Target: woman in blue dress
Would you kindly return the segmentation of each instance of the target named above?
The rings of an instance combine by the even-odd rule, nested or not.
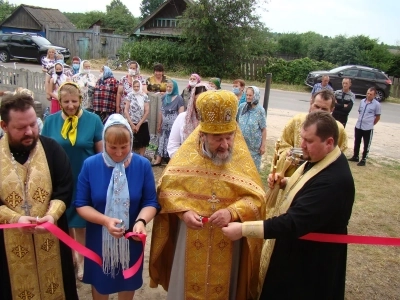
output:
[[[133,299],[135,290],[141,287],[143,282],[142,276],[143,264],[135,275],[127,279],[123,279],[123,271],[131,267],[139,258],[143,250],[140,242],[123,238],[125,231],[146,234],[146,224],[151,221],[160,207],[157,201],[154,177],[150,163],[147,159],[132,152],[133,134],[129,124],[121,114],[113,114],[108,119],[103,130],[103,152],[89,158],[85,161],[78,179],[77,196],[74,203],[78,212],[87,222],[86,246],[98,254],[103,260],[103,269],[92,260],[85,259],[83,283],[92,284],[92,295],[94,300],[107,299],[109,294],[118,293],[118,299]]]
[[[254,162],[258,170],[260,171],[261,161],[261,156],[265,153],[266,141],[266,117],[264,108],[259,104],[260,96],[260,92],[258,88],[254,86],[249,86],[246,90],[246,102],[241,104],[238,109],[237,120],[246,142]]]
[[[41,135],[53,138],[60,144],[67,154],[72,167],[74,184],[73,199],[76,197],[76,186],[79,174],[85,159],[97,153],[102,151],[102,138],[103,124],[98,116],[82,109],[82,95],[79,87],[76,83],[70,82],[66,82],[60,86],[58,93],[58,98],[60,103],[61,111],[48,116],[45,121]],[[86,222],[77,213],[75,207],[72,206],[66,210],[70,234],[75,240],[84,245],[85,241],[85,232]],[[77,278],[82,281],[83,273],[83,256],[73,250],[74,259],[77,269]]]

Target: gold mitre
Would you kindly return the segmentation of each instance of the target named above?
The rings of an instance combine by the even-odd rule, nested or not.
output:
[[[196,101],[196,105],[200,118],[200,131],[205,133],[220,134],[231,132],[237,129],[236,117],[238,108],[237,97],[232,92],[224,90],[210,90],[200,94],[200,95]]]

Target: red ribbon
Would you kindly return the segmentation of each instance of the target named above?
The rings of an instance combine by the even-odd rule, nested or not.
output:
[[[143,261],[144,257],[144,249],[146,241],[146,235],[142,234],[138,234],[133,232],[130,232],[125,234],[125,238],[135,237],[139,237],[142,243],[143,249],[143,250],[140,257],[139,258],[132,267],[126,270],[123,270],[123,275],[124,279],[127,279],[135,275],[139,269]]]
[[[65,244],[72,249],[96,263],[102,268],[102,260],[100,256],[93,251],[82,245],[76,241],[54,224],[47,222],[44,223],[36,224],[26,223],[0,224],[0,229],[26,228],[32,227],[41,226],[46,229]],[[146,240],[146,235],[130,232],[125,234],[125,238],[133,237],[134,236],[139,237],[142,243],[143,247],[142,253],[140,257],[131,268],[122,271],[125,280],[135,275],[139,269],[143,260],[144,252],[144,248]]]
[[[378,245],[385,246],[400,246],[400,238],[384,237],[371,236],[349,235],[334,234],[316,233],[310,233],[306,235],[299,238],[300,239],[319,242],[321,242],[351,244]]]

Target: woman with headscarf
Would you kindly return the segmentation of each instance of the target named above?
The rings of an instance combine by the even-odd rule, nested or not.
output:
[[[254,162],[260,172],[261,158],[265,152],[266,144],[266,117],[264,108],[259,104],[260,96],[260,90],[254,86],[249,86],[246,90],[246,103],[242,103],[239,107],[237,117],[238,122]]]
[[[93,111],[98,115],[99,115],[103,123],[105,123],[110,115],[116,112],[116,98],[118,87],[118,82],[115,78],[111,70],[108,66],[103,66],[101,69],[100,77],[96,84],[94,89],[93,102]]]
[[[160,166],[163,159],[169,160],[168,150],[167,152],[168,141],[172,126],[174,122],[178,115],[184,111],[184,103],[182,98],[179,93],[177,82],[173,80],[169,80],[166,85],[166,93],[161,99],[162,103],[161,110],[159,113],[157,125],[157,130],[160,134],[157,153],[155,160],[151,166]]]
[[[58,93],[58,98],[60,102],[61,111],[51,115],[46,118],[42,132],[42,135],[52,138],[60,144],[70,159],[73,174],[74,186],[74,190],[73,199],[76,199],[76,188],[78,176],[80,172],[85,159],[101,151],[103,146],[101,141],[102,137],[103,124],[98,116],[87,111],[81,108],[82,97],[79,86],[75,83],[71,82],[66,82],[60,86]],[[71,236],[84,245],[85,241],[85,232],[86,222],[77,213],[75,207],[69,207],[66,212]],[[82,281],[83,271],[83,256],[75,252],[73,257],[77,267],[77,278]]]
[[[76,82],[79,86],[81,90],[82,94],[82,103],[81,107],[90,111],[94,110],[93,109],[93,103],[92,105],[94,89],[96,84],[97,79],[95,75],[91,73],[91,65],[89,60],[83,60],[80,64],[79,72],[72,77],[73,82]]]
[[[179,114],[173,124],[170,134],[167,148],[169,156],[172,158],[174,154],[179,148],[180,146],[199,124],[199,117],[198,112],[196,106],[196,101],[199,95],[204,92],[213,89],[206,83],[199,83],[192,89],[191,96],[188,103],[187,110],[184,112]]]
[[[195,86],[201,82],[201,78],[198,74],[194,73],[190,75],[189,82],[187,86],[182,92],[181,97],[182,97],[184,101],[185,109],[187,108],[192,92]]]
[[[132,87],[133,83],[134,80],[138,80],[141,82],[142,86],[146,84],[144,80],[140,74],[140,68],[139,64],[135,61],[131,61],[127,63],[128,70],[128,74],[122,77],[119,83],[116,99],[116,111],[117,113],[121,113],[123,116],[124,112],[125,102],[127,95],[133,91]]]
[[[216,77],[212,78],[210,78],[209,83],[209,84],[212,88],[216,90],[220,90],[221,88],[221,79]]]
[[[50,102],[51,100],[50,113],[52,114],[57,112],[61,110],[59,103],[58,94],[58,90],[61,85],[66,81],[70,81],[70,77],[67,76],[64,72],[64,67],[62,63],[58,62],[54,64],[54,71],[51,77],[50,83],[49,86],[49,92],[51,97]]]
[[[149,145],[150,137],[147,117],[149,114],[149,99],[147,95],[142,90],[142,86],[140,80],[134,80],[132,84],[133,91],[129,93],[125,99],[125,103],[124,116],[128,121],[130,125],[134,135],[133,149],[137,149],[140,155],[144,156],[146,148]]]
[[[107,294],[118,293],[118,299],[132,299],[136,289],[140,288],[143,283],[142,275],[143,267],[142,263],[136,274],[124,280],[123,271],[131,267],[140,257],[143,251],[141,243],[124,238],[125,232],[130,232],[146,234],[146,224],[150,222],[160,208],[157,201],[154,176],[149,161],[145,158],[132,152],[133,133],[126,119],[121,114],[113,114],[108,118],[103,131],[103,152],[89,158],[85,161],[78,179],[78,188],[77,197],[74,203],[78,212],[87,222],[86,246],[103,258],[103,266],[102,270],[94,261],[85,258],[83,282],[92,285],[92,299],[108,299]]]

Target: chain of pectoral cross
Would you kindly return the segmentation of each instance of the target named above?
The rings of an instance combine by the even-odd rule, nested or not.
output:
[[[30,210],[32,207],[33,206],[29,204],[27,197],[28,194],[27,189],[27,183],[29,179],[29,169],[30,161],[31,157],[29,157],[27,164],[27,170],[26,179],[25,181],[21,180],[20,176],[18,173],[17,163],[12,153],[11,152],[12,159],[12,163],[13,165],[19,181],[22,186],[23,199],[23,203],[21,207],[24,211],[24,213],[26,216],[30,216]]]
[[[215,179],[210,178],[210,174],[212,173],[208,167],[207,163],[206,165],[207,177],[211,180],[209,181],[213,180],[213,182],[211,186],[211,198],[207,199],[207,200],[211,205],[211,210],[214,211],[216,210],[216,204],[220,203],[220,201],[217,197],[215,189],[216,181],[218,184],[220,175]]]

